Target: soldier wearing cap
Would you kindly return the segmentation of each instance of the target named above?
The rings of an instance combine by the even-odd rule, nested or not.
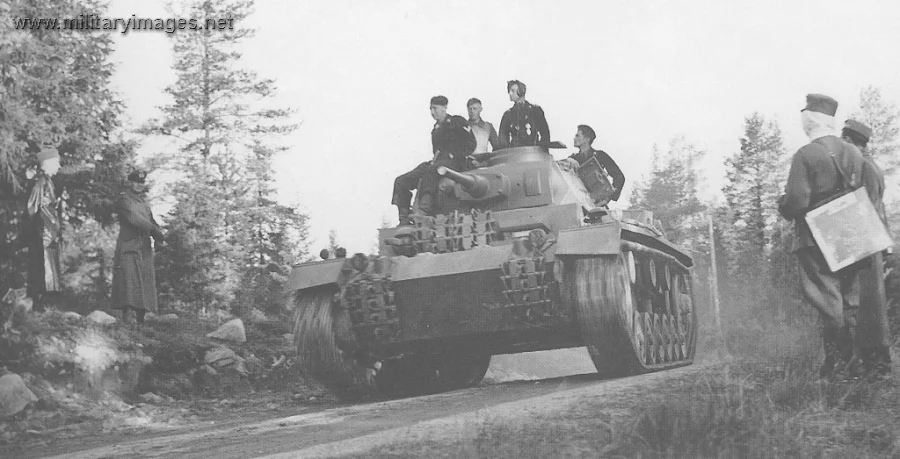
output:
[[[145,312],[157,312],[157,300],[155,270],[153,262],[153,250],[151,246],[151,236],[159,246],[164,243],[164,236],[160,227],[153,217],[149,204],[145,201],[144,196],[147,190],[145,171],[136,170],[127,176],[128,188],[120,194],[115,203],[115,207],[120,227],[114,258],[114,267],[112,293],[112,309],[122,309],[123,320],[129,321],[129,312],[133,310],[138,324],[143,324]]]
[[[883,253],[877,253],[861,262],[860,279],[861,291],[858,321],[858,343],[866,371],[876,377],[882,377],[889,374],[891,361],[890,352],[891,343],[885,291]],[[842,130],[842,139],[856,146],[862,153],[866,163],[863,169],[863,181],[870,197],[884,224],[888,224],[883,198],[885,189],[884,174],[867,150],[867,145],[872,134],[872,129],[857,120],[847,119]]]
[[[396,178],[394,183],[392,204],[397,206],[401,225],[407,223],[411,208],[412,190],[418,187],[420,211],[427,213],[433,211],[441,178],[437,173],[438,166],[445,166],[456,171],[464,171],[468,169],[468,158],[476,148],[476,140],[471,128],[465,118],[447,113],[448,98],[442,96],[431,97],[430,106],[431,115],[435,122],[431,135],[433,150],[433,157],[431,161],[421,163],[414,169]]]
[[[857,348],[854,344],[856,336],[856,316],[859,305],[859,286],[858,267],[850,266],[835,273],[831,272],[803,217],[807,212],[827,202],[847,188],[855,189],[860,186],[865,160],[858,149],[835,136],[834,118],[838,104],[833,98],[819,94],[808,94],[806,107],[801,110],[802,127],[810,142],[794,153],[784,194],[779,200],[779,211],[784,218],[794,221],[796,234],[793,250],[798,259],[801,291],[805,302],[818,311],[824,322],[823,337],[825,361],[820,370],[820,376],[840,378],[855,371],[849,363],[858,362]]]
[[[43,308],[41,301],[47,292],[60,292],[62,288],[61,276],[62,268],[60,252],[62,240],[61,233],[61,200],[57,197],[52,180],[60,167],[60,158],[57,148],[45,147],[36,155],[40,165],[27,205],[27,212],[32,218],[32,231],[28,239],[29,259],[27,290],[30,297],[36,302],[35,308],[39,310]]]
[[[499,140],[501,148],[524,146],[550,146],[550,133],[543,109],[538,105],[530,103],[525,99],[526,91],[526,85],[519,80],[511,80],[506,83],[510,101],[514,102],[513,106],[504,113],[500,123]]]

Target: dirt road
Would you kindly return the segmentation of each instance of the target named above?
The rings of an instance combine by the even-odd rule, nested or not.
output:
[[[610,411],[621,410],[622,402],[631,398],[637,403],[657,386],[671,380],[709,370],[709,365],[697,363],[689,367],[642,376],[602,381],[593,375],[577,375],[527,381],[499,382],[506,378],[534,378],[533,371],[511,370],[512,365],[493,365],[485,383],[479,387],[435,395],[350,406],[262,421],[232,422],[227,426],[122,442],[80,451],[73,449],[53,457],[73,459],[120,458],[257,458],[276,459],[318,457],[336,457],[358,454],[380,445],[425,439],[438,442],[442,438],[455,439],[474,434],[472,427],[488,418],[494,422],[541,415],[565,413],[586,401],[610,400]],[[563,371],[577,372],[590,367],[576,355],[563,363],[557,358],[550,358],[558,365],[539,365],[546,374]]]

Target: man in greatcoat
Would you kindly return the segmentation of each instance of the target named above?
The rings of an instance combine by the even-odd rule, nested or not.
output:
[[[850,362],[858,361],[853,354],[853,340],[856,336],[856,317],[859,306],[859,283],[858,268],[854,265],[832,273],[804,218],[807,212],[820,206],[847,189],[855,189],[862,185],[862,174],[865,161],[858,148],[835,137],[834,118],[838,104],[833,98],[819,94],[808,94],[806,107],[801,112],[802,127],[810,142],[794,153],[784,194],[779,200],[779,211],[784,218],[795,221],[794,252],[798,258],[800,285],[804,302],[817,310],[824,323],[822,337],[825,350],[825,360],[820,370],[820,376],[839,378],[845,377]],[[846,323],[850,341],[841,338]]]
[[[866,372],[876,377],[882,377],[890,374],[891,359],[890,354],[891,343],[885,291],[883,254],[879,252],[860,262],[860,281],[861,291],[858,324],[858,343]],[[857,120],[847,119],[842,130],[842,139],[855,145],[861,151],[866,162],[863,172],[863,181],[872,202],[885,226],[888,224],[883,198],[885,189],[884,174],[867,150],[867,145],[872,133],[872,129]]]
[[[40,162],[40,168],[36,176],[34,185],[27,203],[27,212],[32,217],[29,234],[25,237],[28,242],[29,257],[27,291],[29,295],[35,303],[35,309],[39,310],[43,309],[42,301],[45,295],[51,292],[60,292],[62,288],[61,275],[62,271],[61,256],[61,200],[57,197],[52,179],[60,167],[60,159],[57,149],[50,147],[39,152],[37,158]]]
[[[123,320],[129,322],[129,312],[134,311],[137,324],[143,324],[145,313],[157,311],[157,294],[151,237],[156,241],[157,247],[164,243],[164,236],[160,227],[153,217],[149,204],[144,198],[147,188],[146,183],[146,173],[138,170],[128,175],[128,188],[116,200],[115,207],[120,227],[114,258],[114,268],[112,292],[112,309],[122,309]]]

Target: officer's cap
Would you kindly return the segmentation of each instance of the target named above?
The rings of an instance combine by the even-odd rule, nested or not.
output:
[[[447,106],[448,104],[448,100],[445,96],[439,95],[431,98],[430,104],[433,105]]]
[[[835,116],[838,105],[838,102],[834,99],[826,95],[820,94],[807,94],[807,104],[805,108],[800,111],[808,110],[825,114],[829,116]]]
[[[60,157],[57,149],[53,147],[46,147],[40,151],[37,155],[38,161],[43,161],[54,158],[58,158]]]
[[[852,119],[849,119],[845,121],[844,129],[852,131],[862,136],[867,143],[870,140],[872,132],[871,128],[860,122]]]
[[[146,180],[146,172],[142,170],[135,170],[128,175],[127,178],[128,181],[141,184],[144,184]]]

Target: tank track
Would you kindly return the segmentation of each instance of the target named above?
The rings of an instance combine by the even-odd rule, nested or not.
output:
[[[295,292],[288,306],[294,310],[293,332],[300,368],[309,376],[313,377],[342,397],[354,400],[371,397],[426,393],[434,391],[456,389],[478,384],[486,373],[492,356],[476,352],[445,352],[435,355],[414,354],[390,355],[380,354],[378,350],[398,335],[400,324],[397,313],[388,269],[377,259],[367,263],[356,257],[345,266],[341,287],[326,286]]]
[[[623,242],[623,252],[618,255],[576,258],[565,263],[563,275],[565,300],[574,304],[580,332],[598,372],[606,376],[621,376],[669,369],[692,363],[696,348],[697,324],[690,286],[690,271],[669,254],[631,242]]]

